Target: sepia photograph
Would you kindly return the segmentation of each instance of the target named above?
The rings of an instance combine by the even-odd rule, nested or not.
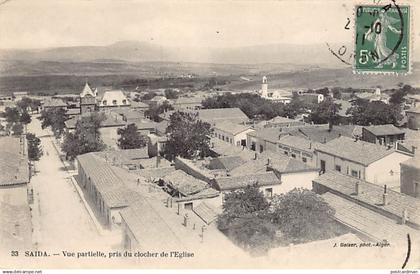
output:
[[[415,0],[41,0],[0,0],[0,270],[4,273],[40,273],[52,270],[82,271],[106,270],[118,272],[143,269],[193,269],[314,270],[381,270],[385,273],[419,273],[420,256],[420,2]]]

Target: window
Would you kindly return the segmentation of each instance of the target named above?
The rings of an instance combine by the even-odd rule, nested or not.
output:
[[[302,160],[305,164],[307,162],[307,158],[306,157],[302,157]]]
[[[341,172],[341,166],[339,165],[335,165],[335,169],[336,171]]]
[[[193,203],[191,202],[189,203],[185,203],[184,205],[184,209],[188,210],[192,210],[193,208]]]
[[[296,154],[293,154],[292,152],[291,156],[292,158],[296,158]]]
[[[117,100],[113,100],[112,103],[113,105],[117,105]]]
[[[266,188],[265,191],[265,196],[269,198],[272,198],[273,194],[273,189],[271,188]]]
[[[260,152],[261,154],[264,150],[263,145],[260,145],[260,150],[259,148]]]
[[[356,177],[358,177],[358,171],[352,170],[351,171],[351,176]]]
[[[127,104],[127,102],[124,98],[122,101],[122,104]]]
[[[223,142],[225,139],[225,137],[223,135],[222,138]]]
[[[325,173],[326,166],[326,162],[324,160],[320,160],[320,165],[321,173]]]
[[[105,105],[107,105],[107,100],[103,100],[102,104]]]
[[[283,154],[288,155],[288,152],[286,151],[283,152],[285,153]]]

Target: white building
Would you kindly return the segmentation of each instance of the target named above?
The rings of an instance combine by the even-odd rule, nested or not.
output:
[[[259,93],[261,97],[267,100],[275,101],[281,103],[287,104],[291,102],[292,94],[291,92],[284,90],[269,90],[268,87],[268,81],[266,76],[265,75],[262,79],[262,84],[261,89]]]
[[[246,146],[247,133],[255,131],[249,126],[238,124],[233,123],[228,121],[218,122],[213,128],[214,130],[213,135],[217,138],[232,145],[239,146]]]

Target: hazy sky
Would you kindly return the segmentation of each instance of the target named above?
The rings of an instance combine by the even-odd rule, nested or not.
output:
[[[348,43],[352,41],[352,32],[343,30],[348,18],[352,16],[354,1],[335,0],[305,1],[220,1],[179,1],[91,0],[10,0],[0,6],[0,48],[38,48],[60,46],[91,45],[108,45],[120,40],[152,41],[161,45],[227,47],[274,43],[287,43],[298,44],[334,42]],[[419,29],[415,35],[420,39]],[[419,10],[418,2],[415,10]]]

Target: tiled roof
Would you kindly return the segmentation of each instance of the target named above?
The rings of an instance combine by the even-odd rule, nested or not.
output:
[[[198,205],[198,206],[193,208],[193,212],[198,216],[207,224],[209,224],[216,220],[218,215],[216,212],[217,211],[204,202],[203,202]]]
[[[136,197],[132,196],[137,194],[134,194],[125,187],[122,180],[108,163],[102,158],[98,156],[93,153],[86,153],[88,154],[79,155],[77,158],[81,166],[87,175],[100,193],[103,198],[105,203],[110,207],[121,207],[128,206]]]
[[[233,169],[228,172],[232,176],[239,176],[247,174],[263,173],[267,171],[267,160],[265,159],[259,159],[255,160],[248,160],[248,161]]]
[[[208,122],[215,122],[213,123],[219,122],[225,120],[229,120],[235,123],[240,123],[248,121],[249,119],[244,112],[243,112],[238,108],[222,108],[220,109],[202,109],[197,111],[201,120]]]
[[[361,141],[356,141],[350,138],[342,136],[342,137],[333,140],[325,144],[319,144],[315,150],[326,153],[346,159],[355,162],[362,164],[366,166],[391,154],[396,151],[393,149],[387,149],[386,147],[377,145],[372,143]]]
[[[204,100],[203,99],[202,97],[178,97],[174,102],[174,104],[202,104],[200,103]]]
[[[114,90],[110,91],[105,91],[100,101],[99,106],[103,107],[106,106],[129,106],[130,104],[130,102],[121,90]],[[115,100],[116,104],[113,103]]]
[[[211,160],[210,162],[210,166],[214,168],[211,169],[225,169],[229,171],[240,166],[246,162],[244,159],[238,156],[226,156],[224,157],[219,157]]]
[[[328,125],[319,125],[317,126],[313,126],[303,127],[299,128],[299,133],[311,140],[321,143],[328,142],[341,136],[353,137],[353,133],[355,126],[353,125],[334,126],[330,132]],[[293,135],[295,133],[290,133]]]
[[[81,113],[81,112],[80,108],[69,108],[71,109],[67,109],[66,114],[69,115],[77,115]]]
[[[409,166],[417,169],[420,170],[420,158],[417,154],[416,156],[401,163],[401,165]],[[420,152],[415,152],[418,153]]]
[[[282,137],[281,137],[279,141],[277,141],[277,143],[290,147],[294,148],[311,153],[313,152],[318,143],[319,142],[312,141],[305,138],[299,137],[297,136],[287,135]]]
[[[276,143],[279,139],[280,136],[286,135],[289,130],[284,130],[281,128],[262,128],[255,131],[247,133],[247,135],[261,139],[267,141],[274,143]]]
[[[20,138],[6,136],[8,137],[0,137],[0,185],[4,186],[9,185],[13,185],[27,183],[29,182],[29,171],[28,160],[27,155],[21,154],[22,149],[21,147]]]
[[[403,131],[391,124],[387,124],[383,125],[378,125],[368,126],[362,127],[366,130],[372,133],[377,136],[389,135],[404,134],[404,131]]]
[[[63,100],[59,99],[52,98],[44,101],[43,102],[43,107],[67,107],[67,105]]]
[[[163,177],[162,180],[171,185],[172,187],[185,196],[195,194],[209,187],[209,185],[205,182],[194,177],[188,174],[181,170],[177,170]]]
[[[145,199],[140,199],[130,207],[123,209],[120,213],[124,221],[137,240],[145,250],[178,250],[184,247],[184,245],[178,234],[171,228],[172,225],[168,223],[168,220],[158,212],[153,204],[149,201]],[[181,224],[173,224],[177,226]],[[167,213],[171,215],[171,212]]]
[[[234,135],[236,135],[250,129],[251,127],[249,126],[233,123],[229,121],[222,121],[220,122],[216,122],[214,128],[231,134]]]
[[[161,179],[167,175],[175,171],[175,167],[163,167],[159,168],[154,168],[142,169],[134,170],[130,171],[130,172],[138,175],[145,178],[152,180],[156,180]]]
[[[370,238],[370,239],[378,241],[387,240],[405,240],[407,233],[410,233],[411,236],[418,235],[420,232],[405,225],[402,225],[395,221],[358,204],[331,193],[328,192],[322,195],[324,199],[335,211],[335,218],[340,222],[362,233]]]
[[[145,103],[140,101],[136,101],[130,100],[131,108],[144,108],[146,109],[150,106]]]
[[[362,205],[364,204],[380,212],[386,212],[390,213],[396,217],[401,217],[402,212],[406,209],[409,217],[409,221],[420,226],[420,213],[418,209],[420,208],[420,200],[416,198],[388,189],[387,188],[388,198],[388,204],[383,206],[383,199],[384,187],[374,184],[346,175],[334,171],[330,171],[323,174],[312,181],[329,189],[329,191],[345,197]],[[359,182],[359,195],[354,195],[356,182]]]
[[[260,186],[264,186],[275,185],[280,184],[280,181],[274,173],[275,172],[265,172],[263,173],[251,174],[239,176],[225,177],[215,178],[217,188],[222,191],[229,190],[233,190],[243,188],[249,185],[252,185],[256,183]]]

